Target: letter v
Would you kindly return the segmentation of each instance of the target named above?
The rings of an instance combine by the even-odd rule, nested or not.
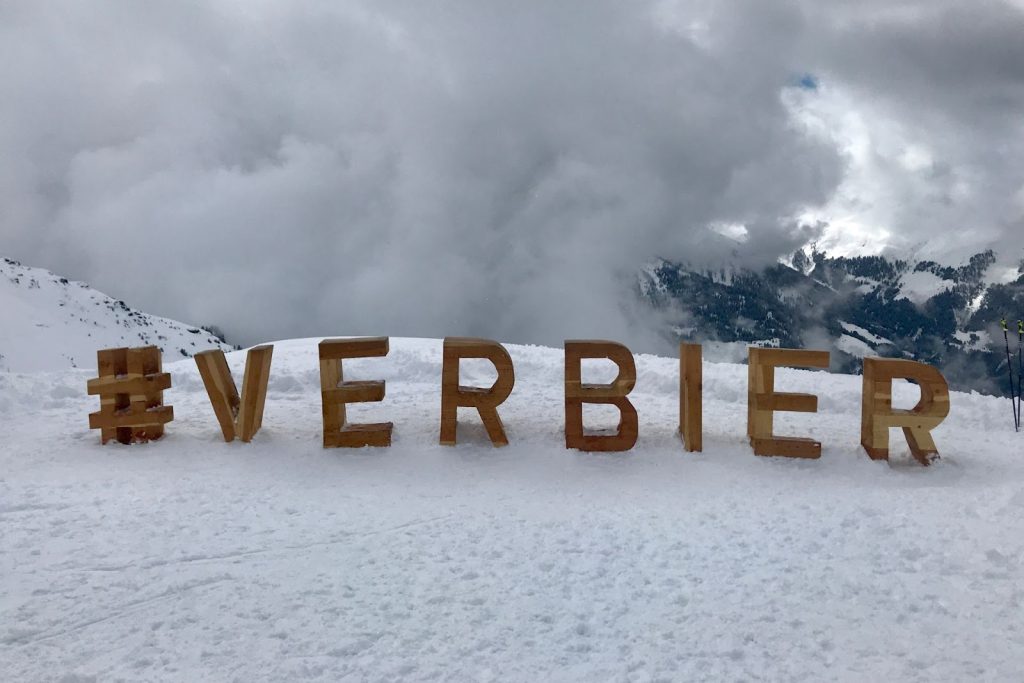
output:
[[[263,345],[248,349],[241,398],[237,390],[223,351],[218,349],[201,352],[195,355],[197,365],[221,428],[225,441],[230,442],[237,438],[244,442],[250,442],[261,426],[264,409],[273,349],[273,345]]]

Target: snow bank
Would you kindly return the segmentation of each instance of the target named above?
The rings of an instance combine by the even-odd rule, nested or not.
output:
[[[779,414],[777,432],[820,439],[824,455],[818,462],[755,457],[745,442],[746,367],[727,364],[704,365],[705,453],[685,454],[676,435],[678,359],[637,356],[640,441],[630,453],[601,455],[566,451],[562,445],[562,354],[560,349],[509,346],[517,370],[516,388],[501,412],[512,445],[494,450],[473,412],[463,412],[456,448],[437,446],[441,342],[392,338],[389,358],[346,362],[347,378],[388,380],[384,403],[350,409],[350,420],[394,420],[394,447],[381,450],[323,450],[315,339],[277,343],[263,428],[252,444],[224,444],[192,360],[167,364],[175,385],[166,395],[177,416],[163,441],[141,446],[100,445],[86,422],[97,401],[83,393],[92,370],[30,375],[0,373],[0,669],[5,680],[107,679],[154,680],[850,680],[1014,680],[1024,657],[1020,618],[1024,588],[1024,459],[1004,400],[954,392],[950,418],[934,434],[943,458],[930,469],[915,465],[895,432],[893,464],[871,462],[859,448],[860,378],[797,370],[778,370],[777,390],[819,393],[820,414]],[[482,365],[467,368],[463,382],[486,382],[494,373]],[[587,411],[588,427],[614,426],[615,414]],[[611,375],[610,364],[584,368],[589,382]],[[909,407],[917,389],[900,384],[895,401]],[[239,381],[244,353],[228,356]]]

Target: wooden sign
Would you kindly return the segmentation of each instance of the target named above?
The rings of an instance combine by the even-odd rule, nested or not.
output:
[[[471,338],[445,337],[443,345],[440,440],[441,445],[455,445],[457,441],[457,412],[459,407],[476,408],[492,443],[496,446],[508,445],[508,440],[497,407],[507,399],[514,387],[514,371],[512,361],[506,349],[499,343],[490,340]],[[478,358],[490,360],[497,372],[497,378],[490,388],[460,386],[459,381],[460,361],[465,358]]]
[[[564,343],[565,361],[565,431],[566,447],[586,451],[598,451],[613,452],[630,450],[636,443],[638,436],[638,417],[636,409],[626,397],[632,391],[636,381],[636,370],[633,356],[628,348],[616,342],[596,340],[569,340]],[[616,432],[612,434],[598,434],[585,432],[583,424],[583,403],[616,405],[620,412],[620,419]],[[618,366],[618,376],[610,384],[583,384],[581,378],[582,358],[607,358]]]
[[[223,351],[218,349],[201,352],[195,355],[195,360],[226,442],[232,442],[236,437],[245,442],[250,442],[261,426],[264,409],[273,349],[272,344],[250,348],[246,358],[241,397],[238,392]]]
[[[861,444],[872,460],[887,460],[889,453],[889,428],[901,427],[914,458],[924,465],[928,465],[939,455],[930,432],[944,420],[950,409],[949,386],[937,368],[909,360],[899,359],[865,358],[863,367],[862,398]],[[914,380],[920,386],[921,398],[914,408],[908,410],[892,409],[892,381],[897,378]]]
[[[749,351],[748,370],[748,435],[755,455],[809,458],[819,458],[821,453],[821,443],[808,438],[778,437],[773,435],[773,417],[775,411],[817,412],[817,396],[797,393],[779,393],[774,391],[775,367],[794,367],[829,368],[829,353],[825,351],[815,351],[750,347]]]
[[[680,347],[680,407],[679,430],[686,452],[702,452],[702,345],[682,343]]]
[[[347,422],[346,405],[352,403],[382,401],[385,395],[385,381],[343,381],[342,359],[384,357],[389,353],[389,337],[384,337],[347,339],[328,339],[320,342],[319,349],[323,424],[324,422],[323,447],[362,447],[369,446],[384,447],[391,446],[393,423],[351,424]]]
[[[162,371],[161,350],[155,346],[98,350],[98,377],[87,382],[88,395],[100,395],[100,410],[89,415],[90,429],[101,429],[101,441],[104,445],[112,438],[123,444],[149,441],[163,437],[165,424],[173,420],[173,407],[163,405],[163,390],[171,388],[171,376]]]
[[[565,445],[571,449],[612,452],[631,450],[638,440],[638,413],[628,397],[638,379],[633,354],[621,343],[598,340],[567,340],[564,345]],[[950,395],[947,383],[937,368],[904,359],[864,358],[861,443],[871,459],[889,459],[889,428],[901,427],[914,457],[925,466],[939,455],[931,433],[948,416]],[[98,352],[99,377],[88,381],[88,394],[100,396],[100,411],[89,415],[90,428],[100,429],[103,444],[114,438],[125,444],[161,438],[165,424],[173,419],[173,408],[163,405],[163,391],[171,387],[170,375],[162,371],[160,349],[152,347],[104,349]],[[439,442],[443,445],[457,444],[458,408],[475,408],[493,445],[505,446],[510,442],[498,410],[514,390],[515,374],[512,358],[503,345],[487,339],[447,337],[443,343]],[[821,442],[807,438],[775,436],[774,413],[778,411],[817,412],[818,397],[811,394],[775,392],[776,367],[828,368],[829,352],[755,347],[749,349],[747,420],[747,434],[755,455],[820,458]],[[385,357],[389,351],[388,337],[322,340],[319,349],[324,447],[391,446],[393,423],[355,424],[347,422],[347,404],[383,401],[385,381],[343,381],[343,359]],[[237,390],[223,352],[215,349],[194,356],[225,440],[250,441],[261,427],[273,347],[268,345],[252,348],[247,355],[241,394]],[[702,417],[702,346],[683,343],[679,352],[679,434],[687,452],[703,451]],[[462,386],[459,381],[462,359],[485,359],[494,365],[497,376],[491,387]],[[582,409],[587,404],[613,405],[620,414],[615,430],[585,430]],[[910,411],[892,408],[892,381],[898,377],[918,383],[922,399]],[[606,384],[582,382],[583,359],[608,359],[619,368],[614,380]]]

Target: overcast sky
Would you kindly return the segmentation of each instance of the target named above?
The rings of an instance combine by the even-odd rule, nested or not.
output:
[[[631,285],[638,266],[653,257],[708,263],[765,264],[811,241],[847,253],[891,252],[958,262],[982,248],[997,248],[1006,266],[1024,258],[1024,8],[1008,0],[663,1],[625,0],[386,0],[303,2],[260,0],[50,2],[8,0],[0,4],[0,254],[75,277],[147,311],[202,324],[217,323],[240,343],[307,335],[376,334],[421,336],[480,335],[515,342],[560,343],[564,338],[598,336],[652,348],[654,322],[631,302]]]

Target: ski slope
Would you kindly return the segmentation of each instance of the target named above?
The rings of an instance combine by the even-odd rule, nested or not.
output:
[[[777,390],[818,393],[819,414],[779,414],[777,432],[816,437],[825,446],[820,461],[755,457],[745,442],[746,368],[736,364],[704,364],[704,454],[686,454],[675,433],[678,413],[678,360],[637,356],[640,438],[633,452],[592,455],[563,449],[562,350],[511,345],[517,387],[501,411],[511,446],[492,449],[474,413],[460,410],[459,446],[438,446],[441,341],[393,338],[388,358],[346,362],[346,378],[387,380],[384,403],[350,408],[352,421],[394,421],[394,446],[378,450],[322,450],[316,338],[276,343],[263,429],[252,444],[224,443],[193,361],[167,362],[175,386],[165,394],[176,415],[162,441],[140,446],[102,445],[86,421],[99,402],[84,393],[94,369],[0,376],[0,680],[248,681],[425,680],[478,681],[717,680],[854,681],[1019,680],[1024,655],[1024,454],[1005,399],[954,393],[950,417],[934,434],[943,458],[929,469],[915,464],[895,431],[893,462],[871,462],[859,448],[860,377],[780,369]],[[484,366],[467,364],[462,382],[484,384],[494,376]],[[614,412],[587,409],[588,427],[615,426]],[[585,381],[609,380],[612,366],[585,367]],[[917,389],[901,384],[896,403],[911,406]],[[239,382],[244,353],[228,357]]]

